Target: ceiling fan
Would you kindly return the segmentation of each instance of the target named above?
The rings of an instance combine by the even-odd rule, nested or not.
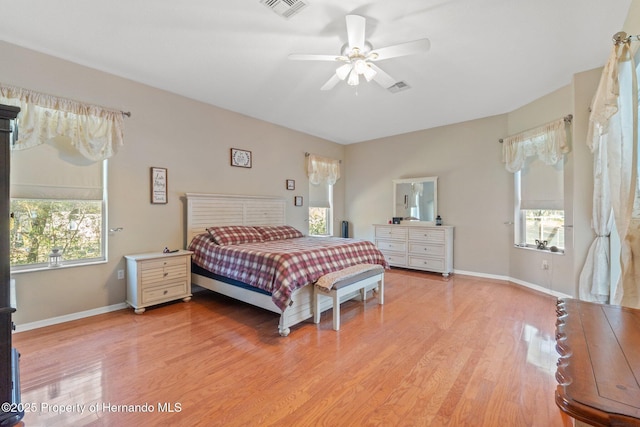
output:
[[[347,38],[348,42],[342,47],[340,55],[297,54],[290,54],[288,58],[294,60],[329,61],[335,61],[343,63],[336,70],[330,79],[322,86],[320,90],[329,90],[345,79],[348,85],[355,86],[359,85],[361,76],[368,82],[373,80],[384,88],[390,88],[398,82],[373,63],[375,62],[392,58],[427,52],[430,47],[430,40],[425,38],[385,47],[378,49],[373,49],[372,45],[365,40],[365,29],[366,19],[358,15],[346,15]]]

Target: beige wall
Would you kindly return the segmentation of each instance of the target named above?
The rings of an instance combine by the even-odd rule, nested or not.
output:
[[[510,190],[511,176],[504,168],[501,162],[501,147],[498,140],[506,135],[507,115],[492,117],[346,146],[346,213],[353,225],[353,232],[355,237],[373,240],[373,223],[388,223],[392,216],[393,179],[427,176],[438,176],[438,210],[445,224],[455,226],[454,237],[454,268],[459,271],[508,276],[509,270],[509,227],[503,223],[511,220]]]
[[[18,309],[13,319],[19,325],[122,303],[125,299],[125,280],[117,280],[117,269],[124,269],[123,255],[184,246],[184,206],[181,196],[186,192],[236,193],[240,194],[281,196],[288,200],[287,219],[289,223],[307,232],[307,208],[293,207],[293,195],[301,195],[308,201],[308,182],[305,172],[305,151],[343,160],[344,146],[270,124],[45,55],[0,42],[0,55],[3,59],[1,82],[8,84],[132,112],[132,118],[125,118],[125,145],[109,163],[109,227],[123,227],[124,231],[109,236],[108,247],[109,260],[106,264],[15,274]],[[150,205],[149,200],[149,170],[151,166],[168,167],[169,201],[168,205]],[[229,150],[232,146],[253,151],[253,167],[249,169],[229,167]],[[343,217],[344,180],[340,180],[335,188],[336,218]],[[285,190],[285,179],[295,179],[296,191]]]

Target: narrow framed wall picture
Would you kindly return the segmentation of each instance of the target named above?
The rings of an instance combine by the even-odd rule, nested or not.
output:
[[[167,195],[168,183],[168,172],[166,168],[154,167],[150,167],[151,191],[151,204],[166,204],[168,201]]]
[[[294,205],[297,206],[303,206],[303,196],[295,196],[294,199]]]
[[[287,179],[286,182],[286,189],[289,190],[295,190],[295,180],[291,179]]]

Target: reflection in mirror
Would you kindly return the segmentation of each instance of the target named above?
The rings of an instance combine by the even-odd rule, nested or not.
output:
[[[437,177],[421,177],[417,178],[398,179],[393,180],[394,186],[394,217],[399,217],[406,221],[427,222],[434,223],[437,213]]]

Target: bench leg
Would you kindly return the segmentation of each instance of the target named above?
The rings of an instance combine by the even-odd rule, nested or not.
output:
[[[333,291],[332,293],[333,301],[333,329],[337,331],[339,330],[340,326],[340,297],[337,291]]]
[[[320,322],[320,318],[321,314],[320,309],[320,303],[319,299],[318,290],[314,288],[313,298],[314,316],[314,323],[317,324]]]
[[[384,277],[382,277],[379,282],[378,289],[379,291],[378,296],[379,300],[379,304],[384,304]]]

